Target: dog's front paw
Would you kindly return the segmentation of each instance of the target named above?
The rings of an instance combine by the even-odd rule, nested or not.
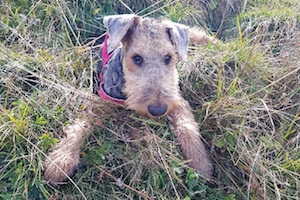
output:
[[[194,141],[190,141],[188,145],[187,143],[186,146],[182,146],[182,144],[181,143],[181,148],[185,159],[190,160],[189,164],[187,165],[195,169],[196,172],[200,172],[207,178],[211,178],[213,171],[213,165],[205,148],[200,138],[196,139],[196,137]]]
[[[64,181],[73,174],[79,163],[80,159],[81,145],[85,137],[89,135],[92,127],[89,121],[78,119],[76,119],[73,124],[68,125],[64,129],[66,136],[63,138],[61,140],[54,149],[49,155],[46,159],[44,163],[44,179],[52,184],[58,184]]]
[[[200,135],[197,122],[195,121],[193,116],[192,111],[187,101],[182,100],[182,105],[178,108],[172,112],[168,114],[168,117],[171,129],[175,132],[176,138],[178,143],[185,158],[190,161],[188,165],[193,168],[197,171],[201,172],[205,177],[210,178],[212,174],[213,170],[213,166],[208,154],[202,141]]]
[[[72,175],[76,168],[79,163],[80,155],[80,149],[75,149],[69,146],[68,143],[67,138],[63,138],[60,142],[55,150],[49,154],[44,163],[44,179],[51,184],[58,184],[67,180],[68,177]]]

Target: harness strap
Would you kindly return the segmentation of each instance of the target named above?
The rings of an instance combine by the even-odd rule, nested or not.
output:
[[[108,34],[107,34],[104,41],[103,45],[102,54],[102,67],[100,75],[99,93],[99,95],[102,99],[113,102],[118,104],[122,104],[122,106],[125,102],[125,100],[116,98],[110,96],[106,93],[105,92],[103,88],[103,73],[102,73],[105,66],[108,60],[110,59],[111,55],[112,54],[108,54],[107,47],[107,43],[109,36]]]

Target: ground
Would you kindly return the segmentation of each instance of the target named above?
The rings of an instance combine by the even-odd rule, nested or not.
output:
[[[0,8],[0,189],[0,199],[62,199],[66,198],[85,199],[135,199],[139,197],[148,199],[299,199],[300,169],[299,144],[300,126],[299,122],[300,102],[300,51],[299,40],[300,5],[298,1],[261,0],[257,1],[237,1],[233,4],[228,1],[190,1],[183,3],[176,1],[160,1],[142,0],[137,4],[135,0],[119,1],[50,1],[2,1]],[[43,180],[42,165],[44,157],[62,136],[62,127],[77,117],[86,106],[83,99],[94,90],[93,78],[96,70],[98,46],[103,39],[104,28],[102,22],[104,16],[112,14],[133,12],[142,15],[165,18],[191,26],[200,26],[222,41],[218,46],[208,45],[198,47],[190,46],[188,61],[177,64],[180,75],[180,86],[184,96],[190,103],[196,118],[200,125],[200,130],[215,165],[215,179],[208,180],[189,169],[183,159],[182,154],[176,144],[174,135],[165,119],[155,120],[142,117],[119,107],[99,102],[99,109],[105,113],[91,137],[82,147],[81,162],[73,181],[59,187],[51,187]]]

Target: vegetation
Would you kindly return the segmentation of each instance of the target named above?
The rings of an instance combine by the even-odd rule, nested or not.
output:
[[[300,199],[300,181],[300,59],[300,1],[274,0],[215,1],[139,0],[70,1],[36,0],[8,0],[0,2],[0,184],[0,199],[196,199]],[[190,56],[188,62],[178,64],[180,75],[180,86],[185,97],[191,104],[215,166],[214,180],[208,180],[187,167],[174,138],[165,119],[155,120],[144,118],[122,108],[112,105],[108,107],[100,100],[96,103],[103,111],[101,123],[82,147],[82,161],[75,175],[71,177],[73,181],[57,187],[49,186],[43,179],[43,161],[48,151],[62,138],[62,127],[81,114],[81,110],[86,107],[84,101],[97,85],[95,78],[99,47],[105,31],[101,20],[107,15],[132,12],[146,16],[166,18],[189,25],[201,25],[209,32],[213,32],[222,42],[199,47],[189,47]]]

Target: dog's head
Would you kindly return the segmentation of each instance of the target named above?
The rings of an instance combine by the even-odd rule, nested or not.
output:
[[[180,97],[178,85],[178,77],[175,65],[178,58],[184,60],[187,58],[188,38],[188,27],[172,22],[139,17],[131,14],[129,15],[119,15],[109,16],[104,18],[104,24],[107,28],[110,39],[110,44],[113,49],[122,44],[122,64],[124,73],[125,83],[123,91],[127,97],[125,104],[127,108],[135,110],[138,113],[150,117],[157,117],[165,115],[180,105]]]

